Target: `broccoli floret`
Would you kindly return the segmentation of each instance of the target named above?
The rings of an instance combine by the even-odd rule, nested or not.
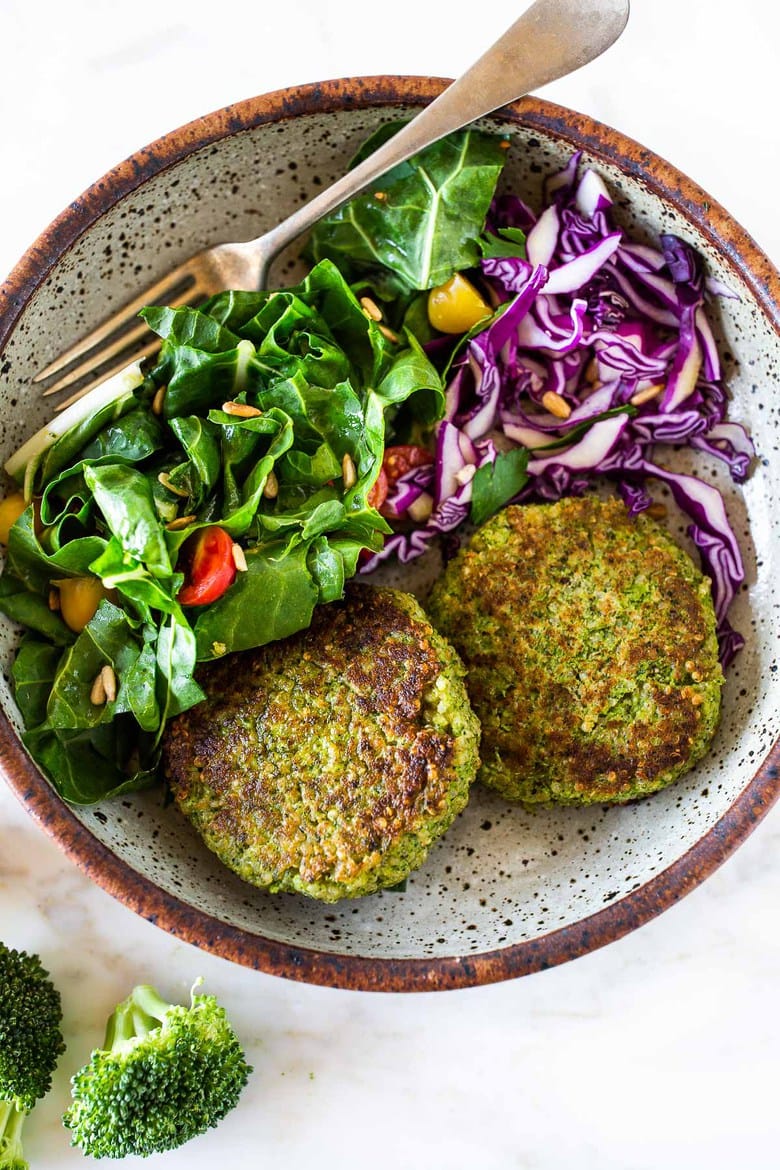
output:
[[[60,995],[51,982],[38,956],[11,949],[0,942],[0,1170],[26,1170],[21,1143],[21,1130],[25,1118],[37,1101],[50,1090],[53,1071],[65,1046],[60,1029],[62,1015]]]
[[[236,1105],[251,1070],[225,1012],[213,996],[191,994],[191,1006],[172,1005],[164,1001],[153,987],[141,984],[117,1008],[108,1021],[104,1048],[93,1051],[90,1062],[72,1078],[73,1103],[62,1119],[71,1132],[72,1143],[93,1156],[118,1158],[131,1154],[145,1156],[175,1148],[216,1125]]]

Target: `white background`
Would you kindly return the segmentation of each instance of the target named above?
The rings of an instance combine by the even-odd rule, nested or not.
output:
[[[79,1164],[57,1119],[67,1095],[67,1075],[100,1039],[101,1019],[136,980],[149,979],[178,996],[199,972],[228,1007],[257,1071],[238,1109],[212,1133],[163,1158],[165,1167],[258,1166],[327,1170],[468,1170],[773,1170],[780,1165],[780,1118],[777,1101],[780,1030],[780,814],[777,809],[724,867],[678,906],[627,938],[565,967],[512,983],[438,995],[395,996],[341,992],[288,983],[233,966],[171,939],[115,902],[66,861],[5,790],[0,788],[0,939],[41,951],[64,993],[69,1047],[51,1094],[28,1124],[26,1150],[34,1170]],[[520,13],[523,3],[425,5],[418,0],[294,0],[223,4],[194,0],[139,0],[124,6],[104,0],[0,0],[0,277],[61,209],[111,166],[151,140],[202,113],[259,92],[323,78],[378,73],[456,75]],[[628,30],[607,55],[575,76],[545,88],[544,95],[615,126],[673,162],[726,206],[777,262],[780,258],[780,139],[777,126],[779,8],[767,0],[635,0]]]

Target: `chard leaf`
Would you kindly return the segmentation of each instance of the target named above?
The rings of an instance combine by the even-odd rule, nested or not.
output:
[[[125,613],[107,600],[102,600],[95,614],[71,646],[63,652],[48,701],[46,724],[51,729],[84,729],[109,721],[117,714],[129,708],[123,684],[125,671],[135,662],[140,650],[135,632]],[[110,665],[114,670],[118,685],[118,692],[115,701],[97,705],[91,702],[90,693],[94,679],[104,665]]]
[[[313,268],[301,283],[293,289],[272,293],[256,318],[246,324],[242,332],[259,346],[255,365],[265,365],[278,376],[287,377],[297,374],[321,386],[332,386],[351,375],[357,390],[376,383],[393,354],[393,346],[363,311],[361,304],[338,268],[328,260],[324,260]],[[275,378],[266,378],[267,385]]]
[[[250,341],[242,340],[234,348],[214,353],[185,345],[176,345],[171,342],[164,343],[159,363],[151,373],[156,383],[167,386],[162,406],[164,417],[169,420],[179,415],[203,413],[227,400],[232,400],[245,389],[254,348]]]
[[[322,536],[311,543],[307,557],[307,567],[318,589],[320,604],[341,599],[344,595],[345,575],[344,557],[339,549]]]
[[[196,659],[196,641],[192,630],[187,623],[172,618],[159,629],[156,651],[157,683],[157,697],[161,713],[160,735],[168,719],[190,708],[204,698],[203,691],[193,678]]]
[[[271,294],[269,291],[251,291],[227,290],[216,294],[200,306],[200,311],[239,336],[244,336],[243,331],[249,321],[257,315]]]
[[[321,442],[312,455],[300,450],[289,450],[283,458],[281,472],[285,482],[320,487],[340,477],[342,473],[342,465],[327,442]]]
[[[147,732],[156,732],[161,726],[161,713],[156,694],[157,657],[154,645],[145,643],[138,656],[126,672],[124,680],[128,710],[132,713],[141,728]]]
[[[41,524],[48,529],[57,526],[69,517],[79,519],[82,524],[86,522],[92,509],[92,492],[87,488],[83,475],[86,462],[80,461],[71,467],[60,472],[48,482],[41,497],[40,508]],[[51,532],[46,535],[51,541]],[[60,547],[59,541],[56,547]]]
[[[127,747],[126,738],[118,734],[118,719],[113,727],[103,726],[87,730],[70,731],[50,728],[45,724],[24,733],[22,739],[33,758],[53,782],[56,789],[65,800],[75,805],[89,805],[105,799],[148,787],[156,781],[156,760],[147,758],[146,763],[133,768],[131,761],[134,757],[130,753],[122,760],[119,749]],[[138,739],[138,730],[136,725],[134,739]]]
[[[364,438],[365,420],[364,407],[358,395],[349,382],[342,382],[331,388],[325,389],[315,385],[308,386],[301,408],[305,413],[305,420],[312,431],[329,445],[340,463],[346,453],[354,459],[360,450]]]
[[[223,477],[223,505],[220,523],[233,537],[242,536],[248,531],[254,520],[269,475],[278,460],[292,447],[294,440],[293,424],[286,412],[273,408],[261,416],[241,419],[221,411],[210,411],[209,419],[221,437],[220,447]],[[200,525],[188,529],[188,534]]]
[[[139,463],[164,447],[164,438],[162,428],[156,416],[138,403],[129,411],[117,419],[110,420],[79,453],[82,461],[93,461],[107,457],[130,463]]]
[[[59,613],[51,610],[48,603],[48,597],[29,590],[24,583],[7,570],[0,578],[0,611],[13,620],[47,638],[57,646],[61,647],[72,642],[75,636],[62,619]]]
[[[221,458],[218,428],[213,423],[196,415],[171,418],[170,428],[180,443],[187,458],[187,464],[179,465],[170,475],[171,480],[178,486],[186,489],[195,501],[199,502],[211,491],[218,481],[221,469]]]
[[[293,444],[293,422],[281,412],[274,412],[282,420],[277,422],[278,429],[271,441],[266,452],[254,465],[244,481],[237,506],[222,517],[222,526],[234,537],[245,535],[254,521],[269,476],[277,461]]]
[[[222,293],[195,311],[152,309],[145,316],[165,338],[159,360],[140,390],[82,419],[35,460],[36,482],[47,530],[39,540],[31,506],[12,528],[0,591],[0,609],[16,616],[38,635],[23,644],[16,670],[29,750],[68,801],[86,803],[145,786],[153,777],[166,721],[203,699],[194,675],[196,661],[278,640],[309,625],[315,604],[342,597],[345,579],[355,573],[361,548],[378,551],[389,525],[365,500],[382,464],[387,413],[396,414],[408,400],[413,416],[432,419],[444,404],[440,380],[415,338],[402,329],[397,342],[382,335],[334,264],[325,259],[296,288],[276,292]],[[184,577],[173,568],[182,542],[200,527],[215,522],[246,544],[247,568],[219,600],[197,612],[194,631],[177,599]],[[48,608],[49,583],[63,576],[95,574],[118,594],[122,607],[105,600],[78,638]],[[94,678],[110,662],[119,680],[116,699],[98,706],[89,699]],[[220,409],[227,399],[258,405],[261,415],[246,419]],[[198,519],[184,530],[167,531],[163,524],[190,510]],[[153,390],[165,385],[164,425],[150,409]],[[272,469],[279,491],[263,495]]]
[[[440,336],[431,324],[428,313],[428,292],[424,291],[413,294],[402,307],[402,314],[399,324],[399,329],[408,337],[411,333],[421,346]]]
[[[116,589],[132,602],[142,621],[153,622],[152,610],[174,615],[179,621],[184,621],[183,613],[176,599],[176,595],[183,582],[181,573],[174,573],[168,578],[157,578],[152,576],[143,564],[127,555],[121,542],[116,537],[112,537],[99,557],[88,566],[92,573],[100,577],[106,589]],[[185,537],[189,534],[188,530],[176,537]]]
[[[36,726],[45,720],[48,700],[56,674],[62,651],[61,646],[42,641],[27,634],[22,639],[11,672],[14,696],[26,727]]]
[[[309,513],[302,527],[302,536],[305,541],[320,536],[329,531],[340,527],[345,519],[346,513],[344,503],[340,500],[325,501],[320,504]]]
[[[118,463],[105,466],[92,466],[84,469],[84,479],[92,492],[110,530],[130,556],[143,562],[153,575],[170,576],[172,571],[164,533],[157,516],[149,477],[133,468]]]
[[[200,308],[182,307],[176,308],[149,306],[141,310],[140,315],[154,332],[160,337],[176,346],[187,347],[213,354],[234,349],[239,344],[240,338],[229,329]]]
[[[283,542],[273,542],[247,551],[247,571],[238,574],[232,586],[223,596],[202,612],[195,624],[198,660],[208,660],[229,652],[246,649],[286,637],[309,625],[315,605],[319,599],[318,588],[307,565],[308,547],[302,543],[286,554]]]
[[[416,418],[425,423],[435,422],[443,416],[445,405],[445,393],[442,379],[413,333],[409,331],[406,335],[410,347],[400,353],[377,388],[377,393],[386,405],[408,402],[408,411]]]
[[[128,392],[120,397],[108,402],[99,409],[86,416],[52,444],[42,455],[35,473],[34,480],[36,491],[46,484],[61,470],[72,465],[82,454],[84,448],[112,422],[122,418],[127,413],[135,409],[138,401],[132,393]]]
[[[48,595],[50,580],[68,576],[88,575],[90,563],[97,558],[106,547],[106,541],[100,536],[86,536],[71,540],[59,550],[49,553],[43,548],[35,532],[33,509],[31,505],[11,528],[7,548],[6,571],[22,581],[29,590]]]

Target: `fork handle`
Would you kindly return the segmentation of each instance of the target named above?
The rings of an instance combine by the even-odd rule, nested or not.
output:
[[[629,0],[537,0],[463,75],[366,159],[270,231],[243,247],[260,251],[261,272],[258,286],[263,287],[266,268],[274,256],[316,223],[394,167],[446,135],[540,87],[583,66],[605,51],[619,36],[628,20]]]

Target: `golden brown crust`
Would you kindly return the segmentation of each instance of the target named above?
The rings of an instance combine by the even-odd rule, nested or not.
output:
[[[718,664],[709,583],[663,529],[644,516],[633,520],[619,500],[600,501],[591,496],[547,505],[510,507],[480,530],[434,588],[429,608],[435,623],[451,639],[467,665],[469,693],[483,728],[483,779],[513,799],[575,802],[630,799],[668,783],[703,753],[717,722],[722,675]]]
[[[476,749],[472,753],[470,773],[461,783],[462,757],[452,726],[438,726],[428,710],[432,689],[443,673],[442,641],[413,601],[394,591],[352,585],[345,601],[319,608],[310,628],[286,640],[210,664],[198,676],[208,699],[172,722],[164,748],[165,768],[175,800],[225,862],[259,885],[273,885],[296,873],[306,885],[325,881],[352,885],[375,871],[387,850],[405,850],[410,835],[427,847],[465,803],[468,786],[476,770]],[[468,709],[472,739],[476,738],[476,722]],[[463,705],[469,706],[459,676]]]

